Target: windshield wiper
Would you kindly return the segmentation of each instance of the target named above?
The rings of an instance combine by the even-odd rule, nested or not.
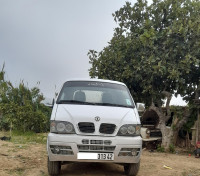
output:
[[[71,104],[69,103],[76,104],[82,104],[91,105],[95,105],[95,103],[86,102],[75,100],[61,100],[56,103],[58,104]]]
[[[92,105],[96,105],[107,106],[122,107],[130,108],[134,108],[134,106],[126,105],[117,104],[107,103],[98,103],[86,102],[75,100],[61,100],[56,103],[58,104],[77,104]]]
[[[134,106],[132,106],[128,105],[130,106],[126,105],[117,104],[107,103],[97,103],[97,105],[108,106],[112,106],[121,107],[134,108]]]

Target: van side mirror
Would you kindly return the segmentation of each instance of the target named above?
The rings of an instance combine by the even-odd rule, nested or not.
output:
[[[138,112],[144,112],[145,110],[145,104],[143,103],[137,103],[136,105]]]
[[[44,105],[50,108],[53,108],[55,102],[54,98],[52,102],[53,103],[49,102],[45,103]]]

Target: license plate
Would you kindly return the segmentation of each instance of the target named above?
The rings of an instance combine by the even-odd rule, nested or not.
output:
[[[112,153],[78,153],[77,155],[77,159],[87,159],[102,160],[114,160],[114,154]]]
[[[96,159],[101,160],[114,160],[114,154],[112,153],[98,153],[98,158]]]

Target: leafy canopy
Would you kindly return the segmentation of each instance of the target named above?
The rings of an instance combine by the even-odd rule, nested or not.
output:
[[[105,48],[99,52],[92,50],[89,51],[88,55],[92,66],[89,71],[91,77],[96,77],[104,79],[111,79],[125,82],[131,91],[136,101],[142,101],[149,105],[152,101],[161,104],[161,99],[164,98],[162,92],[165,91],[180,94],[190,100],[194,97],[194,92],[199,84],[200,72],[199,66],[200,62],[200,2],[197,0],[181,0],[177,1],[171,0],[154,0],[152,4],[148,5],[146,0],[139,0],[132,6],[130,2],[128,2],[121,8],[112,15],[119,26],[115,29],[113,37]]]

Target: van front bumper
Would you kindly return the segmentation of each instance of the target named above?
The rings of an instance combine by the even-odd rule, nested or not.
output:
[[[124,163],[137,163],[140,161],[140,157],[142,149],[142,138],[139,136],[133,137],[117,136],[113,137],[103,136],[85,136],[73,134],[59,134],[49,133],[48,136],[47,142],[47,146],[48,156],[50,161],[77,162],[101,162]],[[79,153],[110,153],[114,154],[114,160],[108,160],[88,159],[77,159],[77,154]],[[126,155],[126,151],[128,150],[138,151],[132,154],[130,153],[132,152],[127,152],[128,154]],[[64,153],[55,152],[60,148],[61,150],[65,150]],[[89,140],[89,144],[85,144],[84,142]],[[91,140],[92,144],[90,142]]]

